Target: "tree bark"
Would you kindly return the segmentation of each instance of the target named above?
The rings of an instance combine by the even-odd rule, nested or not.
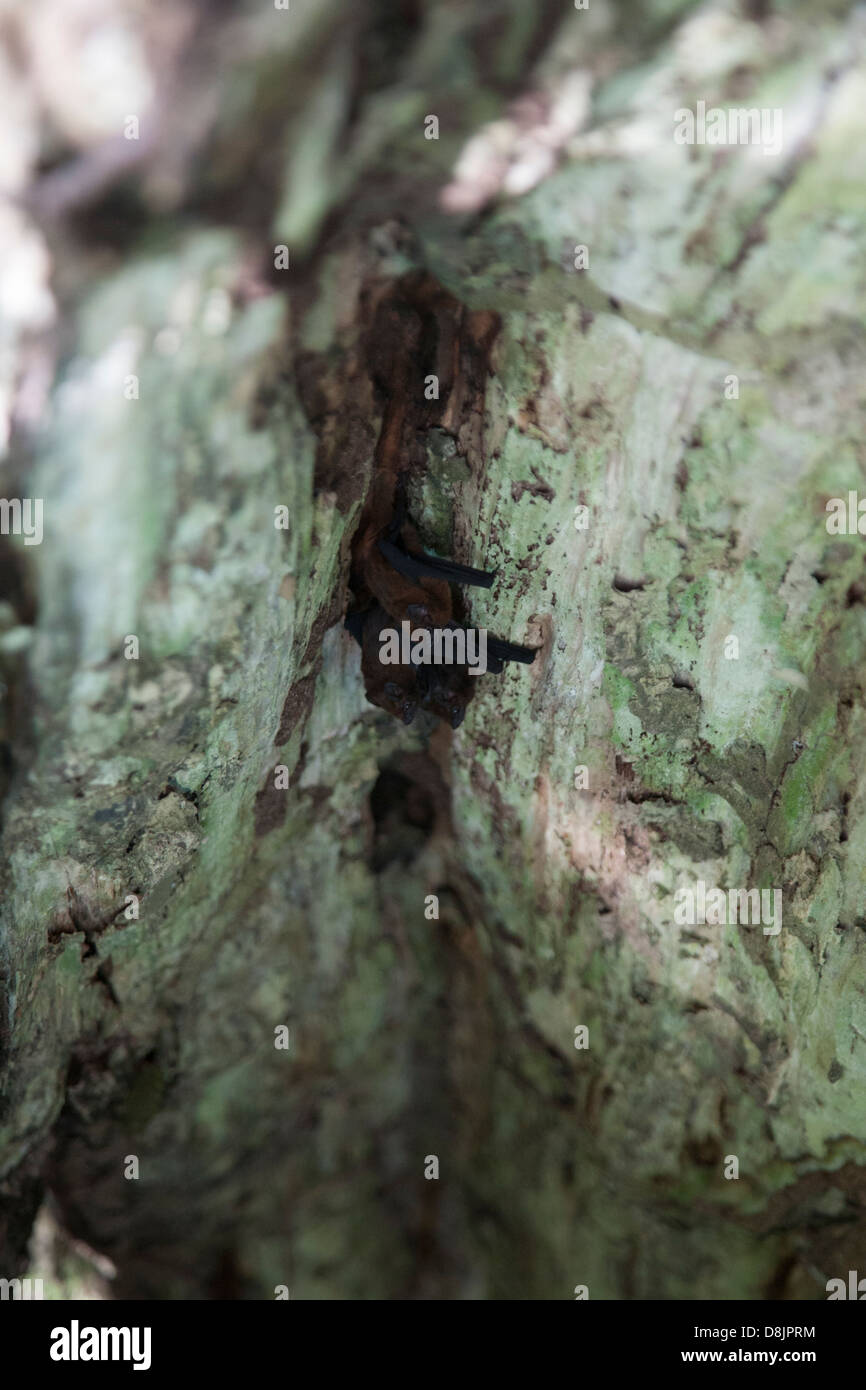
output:
[[[88,153],[30,187],[38,234],[53,251],[60,326],[35,340],[56,371],[43,426],[14,428],[4,494],[44,498],[44,543],[4,542],[1,656],[9,759],[4,800],[0,1272],[23,1270],[37,1210],[113,1264],[112,1294],[140,1298],[380,1298],[619,1298],[824,1298],[826,1280],[858,1267],[866,1225],[865,1135],[864,536],[828,533],[826,503],[863,485],[863,195],[852,159],[865,117],[861,21],[840,8],[670,5],[498,6],[479,3],[230,8],[179,45],[160,100],[160,128],[117,184]],[[462,306],[502,317],[483,394],[422,439],[429,464],[410,501],[425,545],[498,575],[494,589],[466,594],[474,624],[540,649],[534,664],[484,678],[457,734],[422,717],[408,730],[365,702],[357,649],[343,628],[351,543],[366,493],[383,406],[367,367],[371,296],[412,269],[424,269]],[[697,104],[783,110],[782,150],[676,144],[674,113]],[[782,891],[782,929],[679,921],[677,906],[697,886]],[[19,390],[35,341],[30,327],[11,343]]]

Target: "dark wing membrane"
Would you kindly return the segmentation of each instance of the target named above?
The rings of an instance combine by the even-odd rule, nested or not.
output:
[[[399,573],[412,580],[418,580],[425,577],[445,580],[449,582],[485,588],[491,588],[496,575],[422,552],[411,555],[387,539],[383,539],[377,544],[381,554]]]
[[[344,625],[359,645],[362,645],[364,624],[366,615],[360,611],[356,611],[347,614]]]
[[[514,661],[526,664],[532,664],[535,658],[536,650],[493,637],[488,636],[487,640],[488,662],[491,655],[498,661]]]

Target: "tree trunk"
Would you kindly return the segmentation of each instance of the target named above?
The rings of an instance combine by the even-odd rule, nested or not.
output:
[[[855,152],[865,119],[862,20],[841,7],[645,5],[337,4],[269,12],[256,5],[195,11],[166,61],[151,134],[120,168],[94,143],[42,178],[23,171],[29,214],[3,235],[52,249],[57,324],[23,316],[6,340],[13,424],[4,495],[44,499],[43,544],[3,539],[0,656],[9,762],[4,782],[0,1272],[41,1271],[35,1213],[113,1264],[112,1294],[140,1298],[296,1298],[571,1299],[582,1285],[593,1299],[818,1298],[863,1257],[866,892],[863,535],[831,532],[826,504],[863,484],[865,220]],[[421,439],[428,463],[409,500],[425,545],[498,575],[493,589],[465,591],[473,623],[539,650],[534,663],[484,677],[457,733],[423,715],[408,729],[366,702],[357,649],[344,627],[351,545],[369,482],[383,404],[368,366],[372,302],[410,270],[425,270],[465,310],[501,316],[486,379]],[[676,143],[677,112],[698,105],[783,111],[782,147]],[[701,886],[766,892],[759,924],[700,922]],[[55,379],[39,429],[21,404],[47,362]]]

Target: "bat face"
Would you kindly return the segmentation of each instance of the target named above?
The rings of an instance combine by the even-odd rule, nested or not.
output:
[[[353,636],[359,632],[362,651],[362,670],[368,700],[408,725],[413,721],[418,707],[419,695],[415,670],[411,665],[383,664],[380,659],[382,629],[393,627],[394,623],[389,613],[378,604],[374,604],[365,614],[352,614]]]
[[[422,705],[449,724],[452,729],[456,729],[462,724],[467,707],[475,688],[465,668],[457,666],[419,668],[419,685],[423,693]]]
[[[417,701],[415,697],[414,678],[410,676],[410,681],[404,690],[398,681],[386,681],[382,690],[378,692],[376,698],[368,691],[368,697],[389,713],[402,720],[405,725],[411,724],[417,711]]]

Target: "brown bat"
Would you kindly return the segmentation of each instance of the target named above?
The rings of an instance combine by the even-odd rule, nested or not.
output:
[[[364,612],[355,611],[346,618],[346,626],[362,648],[362,671],[368,700],[409,725],[420,707],[434,713],[456,729],[462,723],[467,705],[474,692],[473,680],[465,666],[439,666],[416,664],[383,663],[380,659],[382,631],[394,627],[394,618],[378,604],[373,604]]]
[[[362,647],[362,668],[368,700],[409,724],[420,705],[458,728],[475,688],[466,666],[389,665],[380,661],[381,633],[408,620],[413,629],[456,627],[451,584],[491,587],[495,575],[425,552],[406,511],[406,482],[416,446],[416,429],[433,423],[430,404],[420,399],[425,366],[433,365],[449,386],[457,385],[463,356],[473,378],[478,375],[499,323],[492,314],[466,314],[466,342],[460,340],[464,311],[428,277],[409,276],[404,287],[408,300],[384,300],[376,312],[369,348],[371,375],[385,398],[381,429],[374,456],[374,473],[353,546],[351,585],[356,603],[345,624]],[[533,661],[534,651],[488,638],[488,669],[499,673],[505,660]]]
[[[393,627],[394,619],[378,604],[373,604],[366,612],[352,614],[347,620],[347,625],[362,647],[362,672],[368,700],[409,725],[414,718],[420,699],[415,666],[382,663],[380,659],[382,629]]]
[[[406,518],[405,484],[413,452],[417,425],[429,413],[430,403],[423,400],[422,385],[426,368],[432,365],[453,377],[459,345],[453,331],[445,333],[435,317],[436,298],[444,294],[428,277],[413,277],[405,291],[414,298],[414,305],[385,300],[375,314],[370,351],[372,376],[385,397],[382,425],[375,452],[373,478],[353,546],[353,586],[356,596],[368,591],[398,623],[406,619],[419,626],[444,627],[452,618],[451,582],[490,587],[495,576],[425,553]]]
[[[355,610],[346,617],[346,626],[362,649],[362,671],[368,700],[408,725],[412,722],[419,707],[432,712],[456,729],[464,720],[466,708],[474,693],[477,677],[470,675],[468,667],[457,663],[448,665],[383,663],[380,658],[383,631],[394,627],[395,620],[381,605],[374,603],[363,611]],[[487,636],[487,670],[494,675],[502,672],[505,661],[533,662],[535,653],[530,649]]]
[[[467,667],[458,665],[432,666],[418,667],[418,687],[422,694],[422,705],[450,725],[455,730],[464,720],[466,708],[474,693],[476,678],[469,675]]]
[[[398,623],[406,619],[418,626],[444,627],[452,620],[453,610],[450,582],[490,587],[496,576],[425,553],[411,524],[405,518],[405,486],[402,444],[407,411],[404,391],[396,396],[388,401],[375,457],[376,469],[353,549],[353,587],[356,593],[367,590]]]

